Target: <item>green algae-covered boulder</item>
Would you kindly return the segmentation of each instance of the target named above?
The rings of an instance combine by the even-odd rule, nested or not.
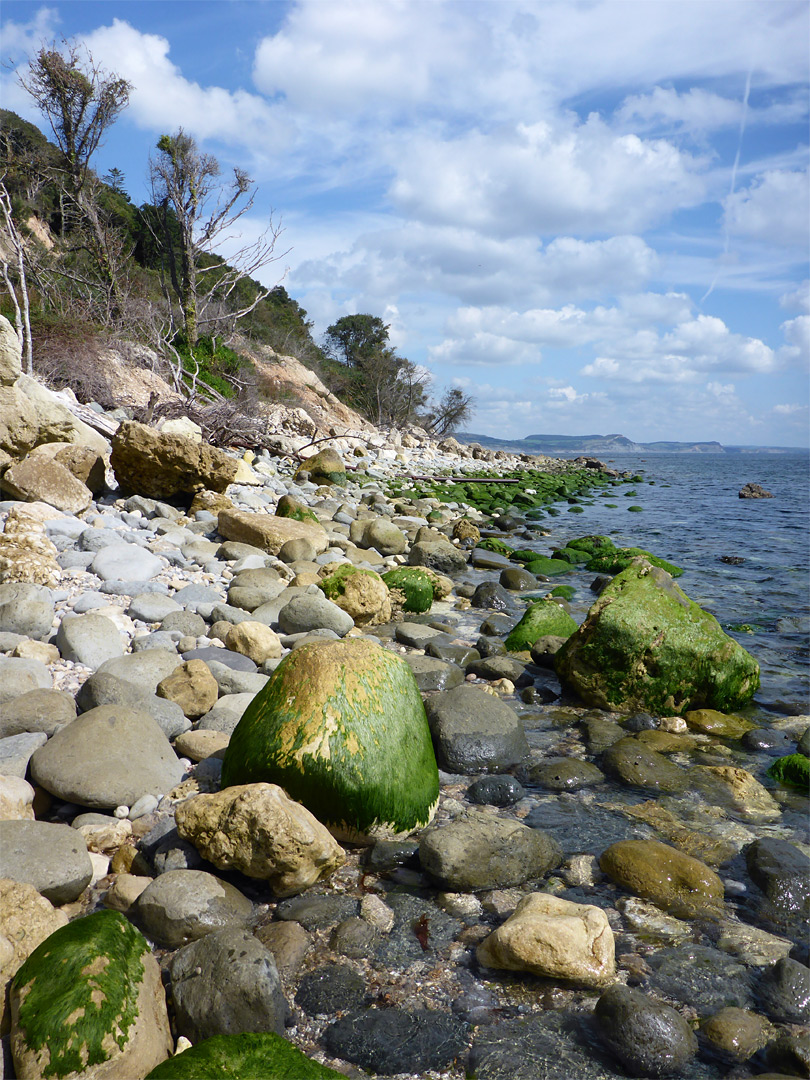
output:
[[[394,568],[381,576],[389,590],[398,590],[404,598],[401,609],[406,612],[421,613],[428,611],[432,605],[434,598],[434,583],[432,578],[422,567],[402,567]]]
[[[82,1075],[107,1078],[143,1076],[171,1053],[172,1041],[159,967],[144,936],[121,914],[114,911],[103,911],[76,920],[57,930],[38,946],[18,970],[9,988],[12,1020],[11,1045],[17,1076],[22,1080],[35,1077],[71,1078]]]
[[[276,516],[281,517],[288,518],[299,521],[312,521],[319,525],[320,523],[316,514],[302,503],[288,494],[284,494],[279,500],[275,512]]]
[[[345,465],[339,454],[334,449],[326,448],[303,461],[296,471],[294,479],[297,481],[301,472],[307,472],[311,481],[318,485],[329,485],[344,486],[347,481]]]
[[[497,553],[506,557],[510,557],[514,549],[504,541],[498,538],[492,537],[488,537],[481,540],[476,546],[485,550]]]
[[[603,554],[607,554],[616,550],[615,545],[609,537],[601,535],[586,535],[566,542],[566,548],[578,550],[592,556]]]
[[[327,1080],[331,1078],[342,1080],[343,1075],[307,1057],[284,1038],[274,1033],[239,1033],[217,1036],[207,1039],[163,1062],[149,1073],[145,1080],[241,1080]]]
[[[550,635],[567,638],[577,630],[577,625],[573,618],[554,600],[543,599],[530,606],[505,640],[506,650],[513,651],[530,650],[532,646],[539,638]]]
[[[586,569],[593,572],[609,574],[616,574],[626,569],[635,558],[643,558],[653,565],[664,570],[673,577],[680,577],[683,573],[683,569],[642,549],[635,547],[629,547],[595,554],[586,564]]]
[[[438,771],[423,703],[410,667],[395,654],[364,638],[306,644],[286,657],[248,707],[231,738],[222,766],[222,787],[262,782],[277,784],[305,806],[339,838],[361,842],[379,836],[406,834],[432,820],[439,792]]]
[[[343,563],[321,580],[319,586],[327,598],[351,616],[357,626],[368,626],[391,621],[391,602],[387,585],[377,572],[356,567],[349,563]]]
[[[671,715],[705,707],[729,713],[749,702],[759,685],[759,665],[739,644],[725,634],[715,619],[687,597],[668,573],[640,559],[616,576],[604,589],[579,630],[570,637],[555,656],[555,666],[560,679],[592,707],[624,712],[645,711],[657,715]]]
[[[563,559],[558,559],[541,556],[536,556],[532,561],[525,564],[525,568],[531,573],[538,575],[549,577],[571,572],[574,568],[572,564]]]

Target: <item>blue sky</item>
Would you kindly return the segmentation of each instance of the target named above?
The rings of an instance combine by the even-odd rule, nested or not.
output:
[[[634,439],[718,440],[727,444],[808,445],[809,292],[808,93],[810,6],[805,0],[546,0],[539,2],[472,0],[184,0],[74,0],[49,4],[4,0],[0,51],[19,68],[40,45],[65,36],[86,44],[97,62],[134,83],[131,102],[97,156],[98,172],[120,167],[133,202],[148,200],[147,159],[159,136],[181,126],[226,167],[245,166],[259,186],[254,211],[243,223],[247,238],[261,233],[272,208],[288,253],[263,273],[267,284],[282,283],[310,314],[318,334],[343,313],[368,312],[384,318],[401,353],[432,371],[436,388],[460,384],[479,401],[471,430],[515,439],[534,433],[622,433]],[[3,105],[41,124],[11,71],[0,74]]]

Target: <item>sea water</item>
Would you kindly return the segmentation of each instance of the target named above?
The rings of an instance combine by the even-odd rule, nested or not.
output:
[[[583,502],[583,513],[568,513],[564,504],[557,504],[562,513],[541,523],[551,529],[554,542],[588,534],[607,534],[620,546],[639,546],[684,568],[678,583],[692,600],[714,615],[728,633],[742,644],[760,662],[762,685],[756,699],[765,707],[775,704],[791,712],[808,711],[810,683],[810,578],[808,453],[763,453],[614,455],[604,460],[611,469],[643,475],[643,483],[624,483]],[[739,499],[739,490],[747,482],[759,483],[773,498]],[[735,566],[722,561],[723,555],[744,560]],[[530,545],[548,555],[548,544],[538,542]],[[642,506],[643,512],[628,512],[628,506]]]

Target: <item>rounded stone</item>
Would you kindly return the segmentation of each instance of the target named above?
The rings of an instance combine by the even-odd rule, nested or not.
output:
[[[594,1014],[600,1037],[633,1077],[660,1077],[680,1072],[697,1053],[697,1040],[687,1022],[673,1009],[648,997],[639,991],[618,984],[609,988],[598,1000]]]
[[[502,771],[522,761],[528,754],[528,746],[522,724],[517,714],[509,705],[476,687],[461,685],[428,700],[426,710],[440,767],[455,773],[470,774],[485,771]]]
[[[54,904],[60,905],[77,899],[91,881],[93,874],[92,864],[83,838],[68,825],[32,820],[0,820],[0,877],[28,883]]]
[[[702,862],[668,845],[652,840],[625,840],[614,844],[603,853],[599,861],[600,868],[617,883],[636,895],[650,900],[678,917],[691,918],[703,915],[717,915],[722,908],[724,889],[721,879]]]
[[[250,918],[253,910],[251,902],[235,887],[207,872],[195,870],[170,870],[153,880],[139,897],[134,907],[134,913],[148,936],[159,945],[168,948],[177,948],[215,931],[231,926],[244,926]]]
[[[467,795],[471,802],[478,804],[506,807],[513,805],[525,796],[525,790],[521,783],[512,776],[504,775],[484,776],[476,781],[468,788]]]
[[[354,627],[354,620],[337,605],[321,596],[303,595],[292,598],[279,612],[278,621],[281,631],[286,634],[304,633],[317,629],[326,628],[332,630],[342,638]]]

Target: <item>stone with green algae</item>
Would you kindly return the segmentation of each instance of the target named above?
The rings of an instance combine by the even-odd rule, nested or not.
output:
[[[288,494],[284,494],[279,500],[275,512],[276,516],[281,517],[288,518],[299,521],[312,521],[320,525],[318,517],[315,513],[298,500]]]
[[[577,625],[573,618],[554,600],[543,599],[530,606],[507,637],[505,643],[507,650],[516,652],[530,649],[540,637],[551,636],[567,638],[576,631]]]
[[[303,461],[296,471],[294,479],[298,480],[301,473],[307,472],[311,482],[317,485],[327,485],[344,486],[347,481],[345,464],[339,454],[334,449],[326,448]]]
[[[203,1041],[160,1064],[147,1075],[146,1080],[325,1080],[342,1077],[343,1075],[309,1058],[284,1038],[274,1033],[239,1033],[226,1035],[219,1035]]]
[[[417,567],[403,567],[393,569],[382,575],[382,579],[390,590],[398,590],[404,597],[403,612],[422,613],[429,611],[434,599],[434,583],[432,578],[424,569]]]

